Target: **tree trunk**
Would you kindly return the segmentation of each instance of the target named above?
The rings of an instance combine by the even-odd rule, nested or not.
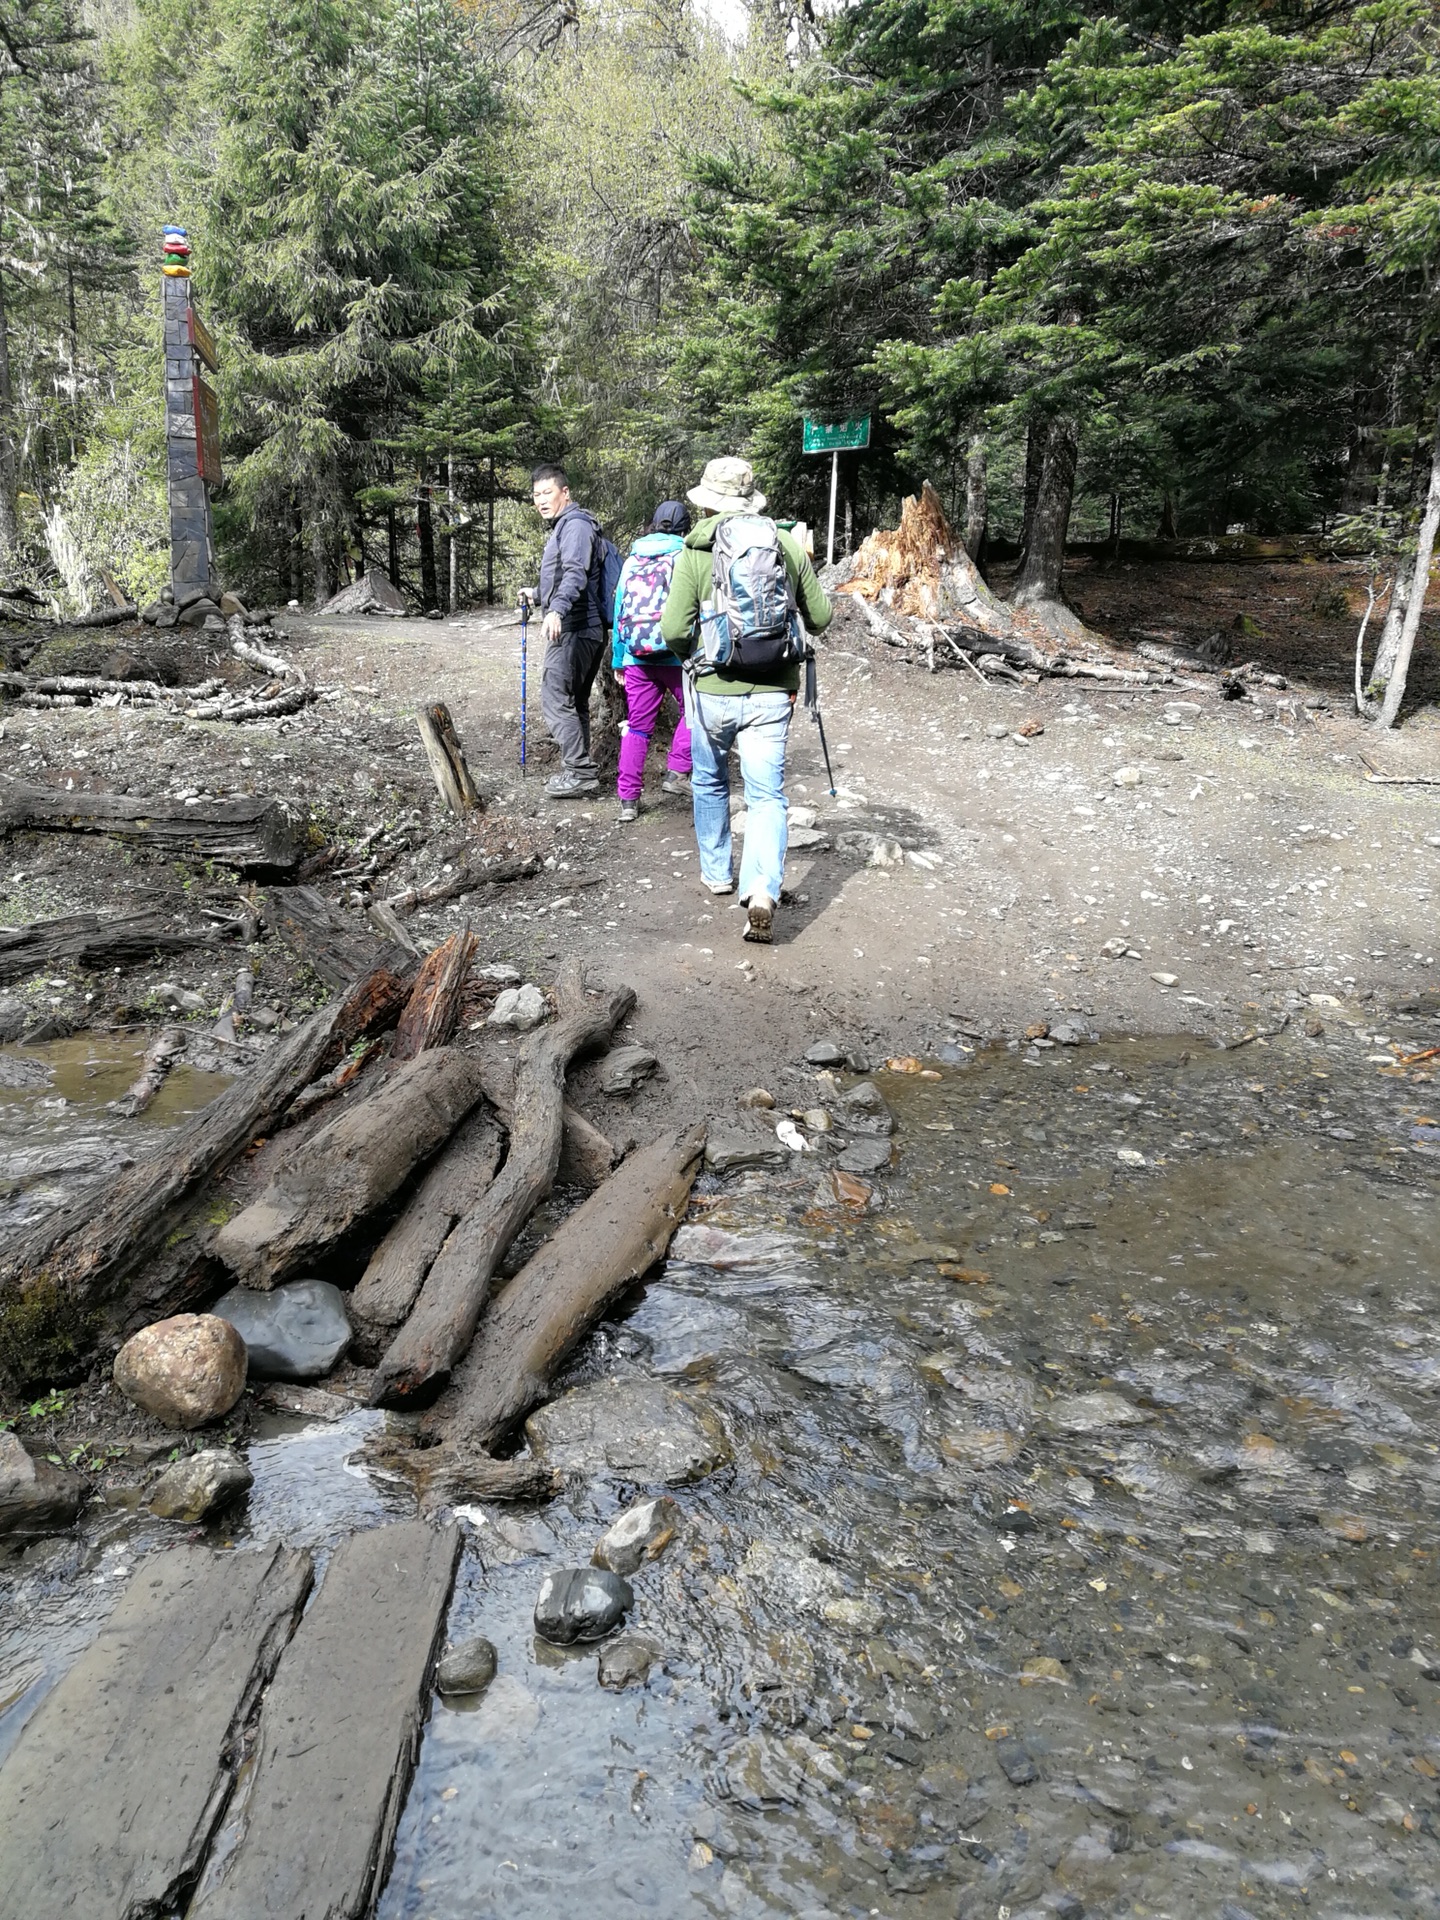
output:
[[[1039,501],[1046,448],[1050,431],[1050,421],[1044,417],[1036,416],[1030,420],[1027,427],[1026,461],[1024,487],[1024,514],[1021,538],[1021,565],[1023,569],[1028,558],[1036,512]]]
[[[191,932],[175,930],[171,910],[160,907],[112,917],[90,912],[0,930],[0,985],[40,971],[71,965],[86,969],[146,965],[157,954],[214,946],[220,939],[239,930],[239,919],[224,927],[213,925]]]
[[[429,1050],[393,1069],[367,1093],[365,1089],[307,1142],[257,1200],[230,1219],[215,1238],[214,1253],[244,1285],[266,1290],[306,1265],[398,1192],[410,1172],[448,1139],[483,1094],[482,1071],[474,1057],[445,1047]]]
[[[979,566],[988,531],[988,463],[986,439],[983,434],[976,433],[971,436],[968,449],[966,483],[966,512],[964,544],[972,560]]]
[[[1157,538],[1162,541],[1172,541],[1178,536],[1172,495],[1167,492],[1162,496],[1162,509]]]
[[[452,453],[447,456],[448,523],[450,530],[446,537],[448,560],[448,580],[447,611],[453,614],[457,610],[459,602],[459,554],[456,528],[458,519],[455,485],[454,457]]]
[[[1389,603],[1377,646],[1375,658],[1365,690],[1367,701],[1361,711],[1372,711],[1382,698],[1394,671],[1410,593],[1410,577],[1397,567]]]
[[[304,531],[303,518],[297,501],[291,504],[290,576],[289,598],[303,605],[304,591],[303,565],[304,545]]]
[[[261,915],[269,929],[328,985],[340,988],[375,966],[385,964],[402,973],[408,970],[410,958],[401,948],[384,946],[359,919],[330,904],[315,888],[299,886],[272,888],[260,896]]]
[[[391,1052],[392,1061],[403,1061],[448,1043],[458,1022],[461,999],[477,945],[476,936],[467,929],[451,935],[431,952],[420,970],[398,1026]]]
[[[487,1317],[450,1394],[427,1425],[441,1426],[457,1448],[493,1449],[544,1396],[551,1378],[608,1305],[662,1257],[683,1217],[704,1150],[705,1130],[703,1124],[668,1135],[633,1153],[607,1181],[564,1222],[507,1287]]]
[[[166,1239],[176,1211],[203,1180],[222,1170],[260,1133],[269,1133],[305,1084],[339,1060],[357,1040],[394,1022],[405,997],[405,986],[394,974],[380,968],[280,1041],[257,1065],[184,1125],[169,1132],[147,1158],[116,1176],[98,1195],[90,1191],[61,1207],[12,1245],[0,1266],[0,1321],[17,1309],[14,1324],[3,1329],[11,1367],[23,1369],[24,1326],[29,1298],[38,1288],[47,1301],[68,1311],[79,1339],[89,1336],[88,1318]]]
[[[282,806],[261,798],[209,801],[187,806],[184,802],[32,786],[17,780],[0,780],[0,836],[13,831],[68,831],[105,834],[182,857],[213,860],[240,869],[282,869],[295,867],[300,851],[298,824]]]
[[[428,462],[422,460],[419,467],[417,505],[417,528],[420,558],[422,611],[433,611],[438,605],[438,587]]]
[[[1075,422],[1067,417],[1059,417],[1050,423],[1029,532],[1013,599],[1015,605],[1041,608],[1064,605],[1062,581],[1065,543],[1073,498],[1078,446]]]
[[[6,305],[4,273],[0,271],[0,565],[8,569],[18,551],[19,539],[18,504],[18,479],[9,342],[8,313]]]
[[[1440,413],[1433,428],[1432,455],[1428,492],[1417,543],[1417,551],[1409,592],[1409,600],[1399,638],[1394,667],[1387,681],[1383,704],[1376,725],[1383,730],[1395,726],[1403,701],[1411,658],[1429,583],[1432,558],[1440,525]]]
[[[472,777],[448,707],[444,703],[437,702],[421,706],[416,712],[417,725],[428,763],[441,796],[452,811],[462,816],[479,805],[479,794]]]
[[[333,557],[326,517],[321,503],[318,499],[312,502],[312,514],[310,523],[313,603],[316,610],[321,610],[334,593]]]
[[[561,1153],[563,1093],[566,1070],[575,1055],[609,1037],[635,1002],[633,990],[624,987],[594,1001],[575,1006],[553,1025],[541,1028],[523,1041],[517,1065],[508,1157],[501,1174],[478,1205],[452,1231],[427,1278],[413,1313],[377,1368],[370,1403],[390,1407],[414,1407],[434,1399],[469,1346],[488,1295],[490,1281],[516,1233],[554,1183]]]

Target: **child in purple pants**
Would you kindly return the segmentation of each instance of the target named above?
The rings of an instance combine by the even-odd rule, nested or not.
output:
[[[667,694],[676,699],[679,715],[661,791],[673,795],[689,795],[692,760],[690,734],[684,710],[681,666],[660,637],[659,623],[675,560],[691,524],[688,509],[683,502],[667,501],[658,507],[647,529],[636,541],[621,571],[612,626],[612,664],[625,689],[628,718],[622,733],[617,780],[620,823],[632,822],[638,817],[649,741]]]

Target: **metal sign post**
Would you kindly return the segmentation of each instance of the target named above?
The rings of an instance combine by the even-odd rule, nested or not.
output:
[[[803,451],[806,455],[829,452],[832,458],[826,558],[827,566],[833,564],[838,486],[838,455],[841,450],[861,450],[867,447],[870,439],[871,417],[867,414],[838,422],[827,422],[803,416]]]

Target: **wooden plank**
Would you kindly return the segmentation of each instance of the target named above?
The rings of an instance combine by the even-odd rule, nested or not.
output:
[[[262,1712],[254,1767],[187,1914],[187,1920],[351,1920],[373,1914],[391,1864],[395,1834],[415,1761],[460,1546],[457,1527],[439,1531],[415,1520],[355,1535],[341,1547],[271,1686]]]
[[[294,1627],[314,1572],[309,1554],[274,1544],[259,1552],[216,1553],[203,1546],[183,1546],[143,1559],[101,1634],[37,1710],[0,1773],[0,1920],[136,1920],[170,1910],[194,1880],[234,1783],[244,1726]]]

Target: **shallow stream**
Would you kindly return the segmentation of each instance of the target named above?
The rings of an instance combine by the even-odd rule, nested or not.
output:
[[[836,1204],[816,1156],[795,1157],[792,1172],[706,1180],[670,1262],[588,1343],[572,1378],[658,1374],[714,1407],[734,1447],[734,1465],[675,1494],[687,1524],[668,1554],[636,1575],[633,1620],[666,1650],[646,1689],[600,1690],[594,1649],[568,1654],[536,1642],[529,1618],[546,1567],[579,1563],[636,1490],[598,1477],[542,1508],[471,1507],[449,1633],[485,1632],[499,1647],[499,1676],[473,1711],[434,1705],[381,1916],[865,1915],[1033,1920],[1048,1914],[1389,1917],[1440,1913],[1440,1613],[1435,1586],[1440,1366],[1437,1090],[1348,1035],[1220,1052],[1176,1040],[984,1054],[919,1074],[876,1075],[897,1119],[895,1163],[866,1211]],[[72,1541],[35,1548],[11,1581],[0,1661],[0,1747],[99,1623],[128,1568],[171,1536],[158,1522],[117,1510]],[[357,1457],[382,1416],[357,1412],[332,1425],[273,1418],[249,1451],[257,1483],[224,1542],[281,1536],[320,1548],[412,1505]]]

